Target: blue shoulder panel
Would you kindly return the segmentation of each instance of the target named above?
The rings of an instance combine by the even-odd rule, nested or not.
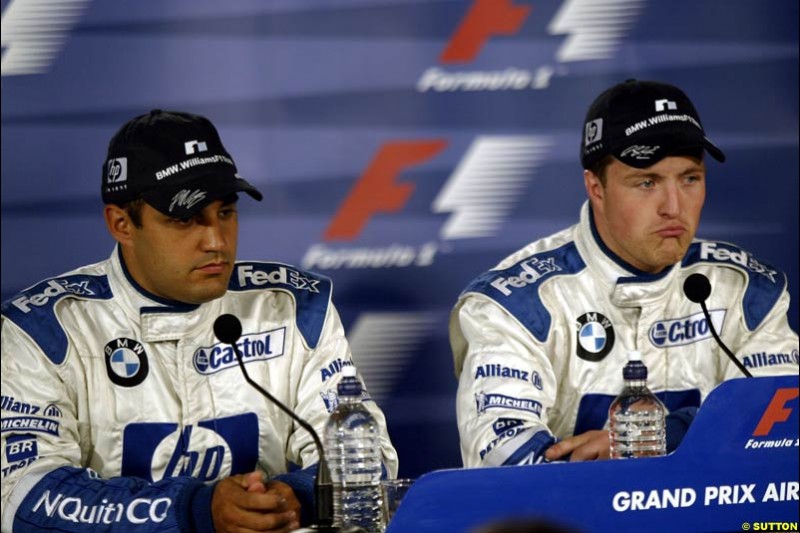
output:
[[[736,246],[725,243],[706,241],[692,243],[682,262],[684,267],[699,263],[706,263],[728,265],[744,272],[747,276],[748,282],[743,299],[743,306],[744,316],[747,328],[751,331],[755,330],[765,318],[785,291],[787,284],[786,275],[769,265],[758,260],[749,253]]]
[[[229,284],[229,291],[241,291],[259,289],[264,290],[277,289],[291,292],[296,302],[296,324],[311,349],[316,348],[320,338],[332,291],[332,281],[327,277],[314,273],[297,269],[291,266],[279,263],[251,262],[238,262]]]
[[[64,298],[71,298],[108,300],[113,296],[106,276],[97,276],[78,274],[49,279],[27,289],[3,303],[1,310],[3,315],[22,329],[35,341],[49,359],[55,364],[61,364],[66,356],[68,340],[65,333],[55,314],[55,304]]]
[[[543,304],[539,295],[539,288],[544,281],[554,276],[578,273],[586,267],[573,241],[556,249],[542,252],[526,258],[506,269],[489,271],[476,278],[462,293],[479,293],[490,297],[510,313],[540,341],[545,342],[551,323],[550,313]]]

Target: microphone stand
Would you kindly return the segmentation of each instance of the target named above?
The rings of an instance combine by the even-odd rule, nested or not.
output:
[[[684,293],[689,300],[695,303],[699,303],[704,316],[706,319],[713,337],[720,347],[729,358],[745,376],[751,378],[753,376],[724,343],[719,336],[713,323],[712,319],[705,303],[711,292],[711,285],[709,279],[704,275],[700,273],[693,273],[686,278],[683,285],[683,289]]]
[[[708,322],[710,331],[711,331],[712,335],[718,344],[728,356],[731,360],[745,376],[750,378],[754,376],[749,371],[729,349],[723,342],[719,336],[712,322],[711,317],[704,300],[699,303],[705,317]]]
[[[240,368],[246,381],[296,422],[303,428],[310,433],[317,449],[319,460],[314,489],[315,495],[314,523],[311,529],[325,533],[336,533],[337,529],[332,526],[333,520],[333,485],[330,470],[326,460],[322,443],[314,428],[307,422],[302,419],[254,381],[250,377],[245,367],[242,354],[236,343],[241,335],[241,323],[234,315],[221,315],[215,322],[215,333],[218,339],[230,345],[233,349]],[[223,317],[232,317],[221,321]],[[222,325],[218,332],[218,324]]]

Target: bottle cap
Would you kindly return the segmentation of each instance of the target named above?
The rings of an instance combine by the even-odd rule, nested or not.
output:
[[[648,375],[648,369],[641,360],[641,353],[637,351],[628,352],[629,362],[623,367],[623,380],[646,380]]]
[[[359,396],[362,392],[362,387],[361,383],[357,377],[357,370],[355,366],[351,364],[343,366],[341,371],[342,375],[342,378],[337,387],[337,391],[340,396]]]

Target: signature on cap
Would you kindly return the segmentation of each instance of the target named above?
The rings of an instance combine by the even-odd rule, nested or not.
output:
[[[196,204],[206,197],[206,192],[201,190],[193,190],[183,189],[174,195],[170,204],[169,211],[172,212],[175,206],[187,209],[191,209]]]

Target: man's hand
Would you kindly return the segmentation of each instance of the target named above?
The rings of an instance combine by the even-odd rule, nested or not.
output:
[[[290,486],[284,483],[276,481],[264,482],[260,472],[254,472],[244,475],[237,475],[224,479],[216,485],[212,498],[211,507],[214,526],[218,533],[253,533],[257,532],[286,533],[299,528],[300,504]]]
[[[557,460],[571,453],[569,460],[573,462],[586,461],[610,458],[610,445],[609,434],[607,430],[592,430],[563,440],[547,449],[544,456],[549,460]]]

